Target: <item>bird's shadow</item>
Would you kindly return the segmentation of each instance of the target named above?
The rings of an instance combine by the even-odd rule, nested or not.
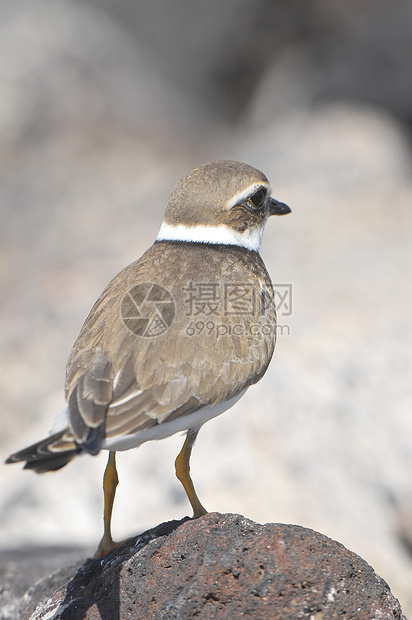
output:
[[[120,620],[120,574],[124,563],[153,540],[160,537],[168,536],[190,518],[186,517],[178,521],[172,521],[160,524],[156,527],[126,541],[120,546],[100,559],[89,559],[83,564],[68,584],[64,600],[59,604],[60,612],[59,619],[64,620],[81,620],[85,618],[88,611],[94,606],[99,613],[100,620]]]

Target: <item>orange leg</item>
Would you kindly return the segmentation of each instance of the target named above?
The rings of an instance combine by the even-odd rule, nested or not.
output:
[[[116,490],[119,481],[116,466],[115,452],[109,452],[108,460],[105,471],[103,480],[104,502],[104,513],[103,517],[104,525],[104,533],[96,552],[93,558],[100,558],[123,543],[118,543],[114,542],[111,533],[111,520]]]
[[[191,452],[197,436],[198,432],[193,430],[189,429],[182,449],[176,459],[175,464],[176,475],[182,484],[185,490],[193,510],[193,517],[195,518],[207,514],[207,510],[202,505],[197,495],[192,481],[190,475],[190,460]]]

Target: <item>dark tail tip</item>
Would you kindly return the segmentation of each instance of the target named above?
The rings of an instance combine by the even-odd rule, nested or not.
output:
[[[26,448],[13,454],[6,460],[6,464],[8,464],[26,461],[24,468],[36,471],[38,473],[43,473],[49,471],[55,471],[62,468],[82,451],[81,447],[70,441],[67,442],[67,449],[64,449],[64,439],[61,443],[61,449],[57,451],[53,451],[52,446],[62,440],[65,431],[61,431]]]
[[[34,461],[27,461],[22,469],[32,470],[38,473],[44,473],[52,471],[56,471],[60,469],[66,465],[74,458],[78,455],[79,451],[73,450],[74,451],[67,452],[60,454],[52,455],[48,457],[38,459]]]

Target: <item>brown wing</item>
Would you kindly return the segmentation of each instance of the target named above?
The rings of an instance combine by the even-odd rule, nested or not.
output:
[[[83,444],[86,449],[93,454],[99,451],[104,429],[104,425],[107,409],[113,397],[113,379],[112,364],[109,357],[105,352],[86,349],[83,353],[80,367],[76,361],[71,365],[68,377],[73,386],[68,397],[68,417],[70,426],[77,443]]]
[[[153,245],[140,259],[123,270],[107,287],[92,309],[73,348],[67,367],[66,384],[70,425],[76,441],[96,451],[103,431],[106,437],[137,432],[148,427],[194,411],[206,405],[217,404],[234,396],[262,377],[274,351],[276,322],[270,280],[259,255],[241,248],[170,242],[164,241]]]

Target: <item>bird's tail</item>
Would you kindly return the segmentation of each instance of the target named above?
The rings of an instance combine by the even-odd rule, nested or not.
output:
[[[82,448],[74,442],[73,438],[67,435],[65,429],[48,437],[22,450],[11,455],[6,461],[6,464],[26,461],[23,469],[30,469],[40,473],[61,469],[75,457],[82,452]]]

